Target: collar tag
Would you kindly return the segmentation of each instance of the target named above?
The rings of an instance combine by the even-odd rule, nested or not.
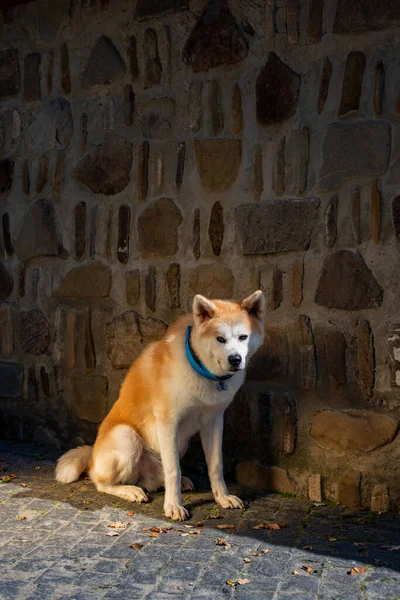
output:
[[[219,391],[227,391],[228,389],[228,387],[226,383],[224,382],[219,382],[217,385],[218,392]]]

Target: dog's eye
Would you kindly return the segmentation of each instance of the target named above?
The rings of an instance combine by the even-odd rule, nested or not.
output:
[[[245,341],[248,337],[248,335],[240,335],[239,338],[240,341]]]
[[[224,337],[220,336],[219,336],[216,338],[219,343],[224,344],[226,343],[226,339]]]

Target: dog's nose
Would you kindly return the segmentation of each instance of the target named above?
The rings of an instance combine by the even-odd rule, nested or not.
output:
[[[242,359],[241,360],[241,356],[238,354],[233,354],[235,355],[231,355],[228,357],[228,361],[231,366],[235,368],[239,367],[240,364]]]

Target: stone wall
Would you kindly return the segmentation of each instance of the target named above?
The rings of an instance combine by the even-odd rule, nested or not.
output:
[[[244,296],[261,286],[268,298],[266,342],[251,366],[247,382],[227,417],[227,470],[240,481],[287,492],[381,510],[400,507],[400,438],[397,434],[400,411],[400,187],[400,8],[394,0],[308,0],[229,0],[40,0],[3,11],[0,35],[0,342],[1,435],[63,446],[92,441],[98,424],[115,400],[127,368],[146,343],[161,336],[167,324],[189,309],[194,293],[227,298]]]

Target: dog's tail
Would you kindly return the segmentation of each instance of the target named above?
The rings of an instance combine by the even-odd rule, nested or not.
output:
[[[70,450],[62,456],[60,458],[57,463],[56,470],[56,481],[63,483],[70,483],[78,480],[81,474],[87,469],[92,453],[92,446],[81,446],[74,449]]]

